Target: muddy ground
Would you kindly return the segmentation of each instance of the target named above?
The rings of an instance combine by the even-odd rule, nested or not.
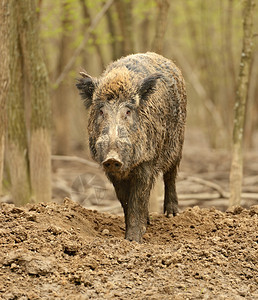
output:
[[[142,244],[124,240],[124,226],[122,217],[86,209],[66,198],[63,204],[31,204],[23,208],[18,208],[11,204],[2,204],[0,218],[1,227],[0,232],[1,251],[0,256],[0,299],[233,299],[258,299],[258,206],[254,206],[248,210],[238,207],[225,213],[212,208],[202,208],[196,207],[187,209],[178,216],[170,219],[158,214],[153,214]]]
[[[180,212],[178,216],[169,219],[162,215],[162,191],[158,190],[154,195],[157,205],[152,210],[157,212],[151,214],[151,223],[148,227],[142,244],[124,240],[124,224],[120,205],[115,198],[111,185],[106,180],[100,169],[86,163],[71,160],[65,161],[53,158],[53,203],[43,204],[30,204],[22,208],[14,207],[8,195],[1,199],[0,212],[0,299],[191,299],[258,299],[258,151],[248,153],[245,158],[244,179],[242,206],[228,209],[228,174],[230,166],[230,155],[224,151],[213,151],[200,143],[196,149],[188,138],[185,147],[184,157],[180,169],[177,185]]]

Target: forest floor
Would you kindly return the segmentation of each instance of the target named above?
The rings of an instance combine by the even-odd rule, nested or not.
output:
[[[192,146],[191,139],[187,139],[185,147],[184,158],[181,165],[177,184],[180,212],[178,216],[169,219],[161,214],[162,200],[162,193],[159,189],[155,195],[158,204],[151,215],[151,223],[148,227],[141,244],[124,240],[124,222],[119,204],[110,185],[106,180],[100,169],[74,161],[54,161],[53,181],[54,203],[29,204],[21,208],[16,207],[5,197],[0,205],[0,299],[182,299],[258,299],[258,196],[258,156],[257,151],[246,155],[245,163],[242,207],[227,208],[228,175],[230,164],[229,154],[224,151],[212,151],[204,145]]]

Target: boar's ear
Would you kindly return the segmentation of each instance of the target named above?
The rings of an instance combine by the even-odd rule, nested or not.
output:
[[[150,95],[155,91],[156,85],[158,79],[163,77],[163,75],[159,73],[154,73],[143,79],[143,80],[140,84],[138,92],[140,96],[141,99],[146,100],[148,97]]]
[[[96,80],[86,73],[84,72],[80,72],[80,75],[83,77],[79,79],[76,85],[79,91],[81,96],[84,101],[84,104],[87,109],[91,106],[92,102],[92,98],[96,85]]]

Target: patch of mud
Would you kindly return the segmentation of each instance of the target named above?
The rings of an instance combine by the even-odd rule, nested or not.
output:
[[[122,217],[90,211],[67,199],[61,204],[50,203],[46,204],[28,205],[22,209],[10,204],[0,204],[0,299],[176,299],[258,299],[258,206],[253,206],[249,210],[237,207],[224,213],[213,208],[201,209],[197,207],[186,209],[180,215],[169,219],[162,215],[153,214],[142,244],[124,240],[124,222]]]

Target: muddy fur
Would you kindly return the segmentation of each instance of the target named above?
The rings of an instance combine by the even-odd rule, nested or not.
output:
[[[148,207],[149,195],[156,176],[161,172],[164,174],[165,193],[164,210],[168,216],[178,214],[175,180],[178,167],[181,159],[186,115],[186,94],[184,82],[181,72],[172,61],[154,53],[146,53],[127,56],[110,64],[99,79],[93,78],[86,74],[79,81],[77,85],[86,107],[90,109],[90,114],[88,127],[89,133],[89,140],[92,157],[101,164],[111,150],[116,152],[123,165],[119,171],[111,173],[106,169],[106,174],[113,184],[118,198],[124,208],[126,227],[126,239],[140,241],[145,230],[148,219]]]

